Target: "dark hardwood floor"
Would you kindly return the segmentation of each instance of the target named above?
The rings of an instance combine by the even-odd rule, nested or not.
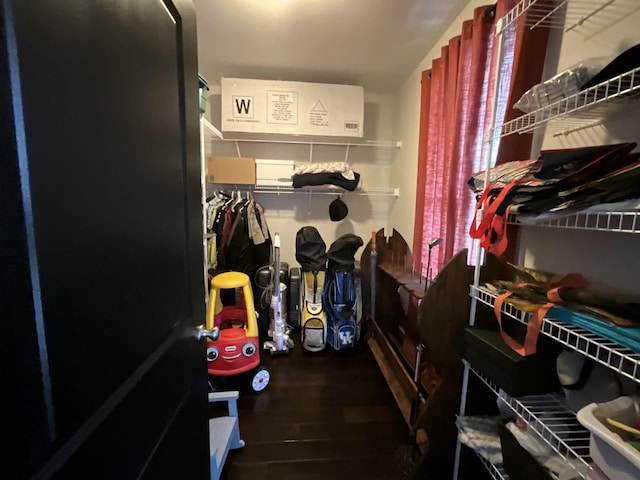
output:
[[[244,449],[230,451],[222,476],[223,480],[303,480],[326,479],[339,480],[378,479],[391,480],[408,478],[402,471],[401,453],[407,450],[411,444],[407,426],[366,342],[362,341],[355,351],[338,352],[328,349],[318,355],[303,351],[296,333],[294,351],[274,356],[262,352],[262,364],[270,370],[271,382],[263,392],[255,394],[241,392],[238,404],[241,437],[246,443]]]

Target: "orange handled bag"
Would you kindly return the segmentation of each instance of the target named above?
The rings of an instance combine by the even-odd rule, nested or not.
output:
[[[549,309],[563,301],[558,293],[560,288],[572,288],[579,289],[588,287],[588,283],[581,274],[571,273],[560,275],[518,267],[511,265],[517,270],[519,275],[528,278],[524,282],[512,284],[508,291],[497,296],[494,305],[494,312],[500,328],[502,338],[509,347],[521,356],[527,356],[536,353],[538,336],[544,319]],[[533,297],[544,301],[532,312],[527,325],[524,342],[520,343],[509,335],[503,328],[501,316],[503,303],[513,296],[524,298],[530,297],[533,291]],[[534,300],[529,306],[536,305]]]
[[[628,155],[635,147],[636,143],[620,143],[620,144],[542,151],[537,159],[520,160],[502,163],[490,169],[488,173],[488,180],[485,185],[486,172],[480,172],[472,176],[467,184],[478,196],[476,212],[469,233],[472,238],[480,240],[481,247],[497,256],[503,255],[508,244],[505,227],[506,220],[512,207],[526,208],[527,203],[537,199],[558,196],[558,192],[573,186],[588,184],[621,167],[636,162],[635,157]],[[478,224],[476,216],[482,210],[482,217]]]

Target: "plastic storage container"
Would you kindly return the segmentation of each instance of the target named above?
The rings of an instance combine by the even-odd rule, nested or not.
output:
[[[614,427],[604,423],[607,417],[633,427],[640,420],[637,401],[633,398],[624,396],[605,403],[591,403],[580,410],[577,415],[578,421],[591,432],[590,445],[590,455],[595,463],[609,479],[622,480],[636,480],[640,478],[640,452],[627,443],[623,438],[633,438],[633,434],[628,434]]]

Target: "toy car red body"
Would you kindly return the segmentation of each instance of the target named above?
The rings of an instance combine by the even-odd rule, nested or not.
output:
[[[266,388],[270,376],[268,371],[260,366],[259,337],[257,320],[249,277],[245,274],[240,272],[226,272],[215,276],[211,282],[211,289],[207,311],[206,326],[207,330],[216,330],[216,339],[208,341],[207,350],[208,374],[217,377],[231,376],[253,371],[250,376],[251,388],[257,392]],[[220,289],[241,289],[241,297],[243,305],[223,306],[220,297]]]

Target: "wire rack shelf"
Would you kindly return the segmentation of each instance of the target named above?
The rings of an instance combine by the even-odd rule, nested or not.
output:
[[[543,320],[541,327],[541,332],[549,337],[570,348],[577,351],[599,363],[637,382],[640,381],[640,355],[627,348],[578,327],[548,317]],[[496,297],[494,293],[482,287],[471,286],[470,295],[486,305],[493,307]],[[527,323],[531,314],[522,311],[511,305],[504,303],[502,309],[502,313],[522,323]]]
[[[640,68],[636,68],[601,83],[509,121],[499,127],[500,136],[506,136],[511,134],[532,132],[542,126],[553,123],[552,127],[547,133],[569,133],[576,130],[601,123],[601,119],[617,110],[622,110],[629,107],[628,99],[635,97],[640,87]]]
[[[479,454],[477,454],[478,458],[485,467],[491,476],[495,480],[509,480],[510,478],[504,469],[502,465],[497,465],[490,462]]]
[[[589,451],[590,432],[578,422],[575,414],[565,406],[561,399],[555,394],[532,395],[518,398],[514,398],[501,391],[499,387],[465,361],[473,373],[481,380],[517,415],[525,420],[534,430],[544,442],[548,444],[557,454],[570,461],[577,460],[586,467],[592,462]]]
[[[582,25],[614,2],[615,0],[522,0],[498,21],[496,29],[497,34],[501,33],[526,14],[525,25],[531,29],[540,28],[562,29],[566,32]]]
[[[569,215],[561,216],[550,216],[545,218],[544,216],[538,218],[512,215],[508,219],[508,223],[567,229],[605,231],[610,232],[633,233],[640,233],[640,211],[635,210],[633,211],[596,211],[590,212],[586,211]]]
[[[399,187],[393,187],[389,188],[379,187],[359,188],[353,191],[349,191],[336,186],[327,185],[323,186],[307,186],[300,188],[295,188],[291,186],[265,185],[252,185],[242,184],[238,185],[232,184],[208,184],[208,191],[223,190],[250,192],[254,194],[305,194],[322,195],[345,196],[351,195],[362,196],[393,197],[397,198],[399,195]]]

